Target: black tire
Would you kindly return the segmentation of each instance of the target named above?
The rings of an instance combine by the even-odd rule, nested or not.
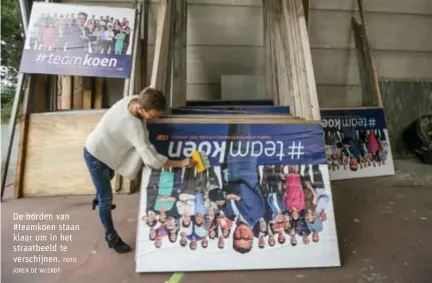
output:
[[[403,132],[402,137],[405,143],[410,150],[423,162],[427,164],[431,164],[432,154],[432,115],[424,115],[410,124]]]

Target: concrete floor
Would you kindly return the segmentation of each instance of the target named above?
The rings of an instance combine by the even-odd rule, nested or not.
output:
[[[204,283],[221,282],[225,283],[252,282],[277,282],[364,283],[425,283],[432,282],[432,243],[429,239],[432,232],[432,168],[412,160],[400,160],[396,162],[397,175],[390,177],[333,182],[332,187],[335,200],[335,208],[340,249],[343,266],[342,268],[236,272],[186,273],[181,282],[188,283]],[[97,213],[90,208],[90,196],[23,199],[16,200],[12,199],[12,187],[9,187],[1,209],[2,225],[1,282],[10,283],[60,283],[77,282],[132,283],[137,282],[164,283],[172,274],[138,274],[134,272],[134,252],[127,255],[117,255],[105,245]],[[13,241],[13,214],[26,212],[66,213],[70,215],[70,223],[80,225],[80,231],[73,233],[72,241],[68,245],[68,251],[60,256],[76,257],[77,262],[61,264],[61,274],[44,274],[21,275],[12,273],[13,267],[17,266],[12,257],[17,254],[12,251]],[[116,196],[115,203],[119,206],[114,212],[114,220],[117,228],[126,242],[135,247],[136,226],[139,195],[133,194],[126,196]]]

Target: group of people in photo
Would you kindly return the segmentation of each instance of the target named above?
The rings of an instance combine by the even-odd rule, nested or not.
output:
[[[294,247],[300,241],[306,245],[320,240],[319,234],[323,229],[323,223],[328,218],[326,213],[330,197],[325,187],[319,165],[294,166],[274,165],[257,166],[251,174],[257,177],[256,184],[252,184],[255,180],[247,179],[230,181],[229,168],[222,166],[210,167],[206,172],[198,173],[195,168],[160,170],[152,170],[147,187],[147,214],[142,219],[149,227],[149,238],[157,249],[162,247],[164,238],[171,242],[195,251],[199,246],[205,250],[211,241],[216,241],[219,249],[227,248],[226,241],[230,236],[233,241],[233,250],[242,253],[247,253],[252,249],[254,241],[258,241],[259,248],[273,247],[277,245],[285,245],[289,242]]]
[[[229,139],[222,163],[215,164],[203,172],[197,172],[195,167],[179,169],[152,170],[147,181],[146,204],[146,215],[141,218],[149,229],[148,236],[156,248],[161,248],[164,243],[171,245],[189,246],[190,250],[207,249],[211,240],[216,242],[219,249],[231,248],[226,245],[232,241],[232,248],[237,252],[243,254],[250,252],[255,245],[261,249],[274,247],[278,245],[285,246],[289,243],[294,247],[301,241],[304,245],[321,240],[319,234],[323,229],[323,222],[327,220],[330,198],[329,190],[325,185],[322,172],[319,165],[286,165],[279,164],[258,165],[259,152],[250,143],[237,139]],[[230,136],[251,136],[250,124],[231,124],[228,131]],[[233,156],[232,152],[249,152],[245,155],[239,154]]]
[[[357,130],[353,128],[343,128],[342,131],[336,131],[324,130],[325,135],[326,151],[329,169],[334,171],[345,170],[357,171],[360,169],[385,165],[389,151],[389,147],[386,135],[383,129],[369,130]]]
[[[116,18],[109,15],[90,15],[85,12],[73,13],[41,13],[29,28],[29,36],[24,49],[51,51],[68,51],[81,50],[89,53],[112,54],[120,55],[127,53],[130,41],[131,33],[130,21],[125,17]]]

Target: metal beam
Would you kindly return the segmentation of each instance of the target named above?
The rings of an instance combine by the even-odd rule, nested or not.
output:
[[[22,90],[25,78],[23,73],[19,73],[17,80],[17,82],[14,99],[9,126],[9,135],[8,144],[5,157],[2,157],[2,166],[1,195],[0,202],[2,202],[4,194],[11,155],[16,128],[16,124],[18,116],[19,106],[21,100],[22,94]],[[19,0],[20,12],[20,16],[22,24],[22,28],[24,33],[24,40],[26,39],[29,17],[29,13],[27,4],[25,0]]]

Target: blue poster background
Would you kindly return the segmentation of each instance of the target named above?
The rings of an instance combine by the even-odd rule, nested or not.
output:
[[[25,73],[53,74],[64,75],[90,76],[101,77],[107,77],[128,78],[130,74],[131,62],[131,56],[129,55],[102,54],[98,53],[88,53],[83,49],[60,51],[26,50],[25,48],[22,56],[20,68],[20,72]]]
[[[244,158],[251,158],[253,152],[257,153],[261,152],[257,158],[257,165],[274,164],[296,165],[301,164],[327,164],[326,159],[322,126],[318,124],[250,124],[248,129],[248,137],[237,138],[242,135],[230,136],[238,139],[232,141],[240,141],[245,145],[248,141],[250,146],[256,150],[242,151]],[[155,146],[157,151],[173,159],[178,159],[189,157],[192,152],[197,149],[204,151],[209,150],[210,153],[209,158],[211,165],[218,165],[226,161],[224,149],[230,149],[229,138],[228,138],[230,127],[245,127],[246,124],[150,124],[148,126],[151,141]],[[235,149],[234,153],[239,153]]]
[[[325,130],[330,131],[336,131],[340,130],[344,128],[353,128],[357,130],[381,129],[385,129],[386,127],[384,112],[384,110],[380,108],[374,109],[341,109],[321,110],[321,116],[322,124]]]

